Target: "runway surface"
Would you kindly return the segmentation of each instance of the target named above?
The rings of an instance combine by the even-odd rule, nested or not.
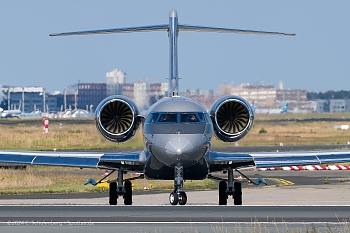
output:
[[[188,199],[188,206],[169,206],[168,197],[170,192],[158,192],[152,191],[145,193],[135,192],[133,199],[133,206],[123,206],[121,197],[117,206],[108,206],[108,193],[96,194],[33,195],[15,196],[0,196],[0,232],[104,232],[145,232],[149,233],[170,232],[308,232],[348,232],[350,220],[350,183],[338,181],[350,178],[350,171],[303,171],[299,172],[269,171],[251,171],[251,176],[258,172],[261,177],[268,178],[269,185],[258,187],[246,186],[243,190],[243,206],[233,206],[233,200],[229,200],[228,206],[217,206],[218,198],[218,191],[187,191]],[[288,185],[275,181],[279,177],[286,180],[293,181],[294,184]],[[328,178],[333,183],[323,184],[324,177]]]
[[[180,206],[128,206],[90,205],[26,205],[22,206],[18,205],[2,205],[0,208],[0,222],[5,223],[19,221],[68,222],[99,222],[103,223],[122,222],[152,222],[156,223],[163,222],[255,222],[303,222],[325,222],[350,221],[350,206],[208,206],[196,206],[192,205]]]
[[[303,232],[315,230],[314,232],[333,232],[340,229],[348,229],[350,220],[350,206],[195,206],[191,205],[183,206],[122,206],[86,205],[27,205],[23,206],[13,205],[0,206],[0,226],[1,232],[18,232],[23,230],[27,232],[97,232],[178,232],[291,232],[296,231]]]

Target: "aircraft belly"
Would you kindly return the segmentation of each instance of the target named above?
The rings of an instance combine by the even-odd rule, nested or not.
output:
[[[147,179],[171,180],[175,179],[174,178],[174,168],[165,165],[159,161],[153,156],[151,156],[147,161],[144,170],[144,174]],[[184,167],[184,171],[183,176],[184,174],[184,180],[201,180],[206,178],[208,173],[208,166],[205,159],[203,158],[199,160],[199,161],[192,165],[187,167]]]

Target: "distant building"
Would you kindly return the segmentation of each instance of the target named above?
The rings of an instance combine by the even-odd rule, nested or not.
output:
[[[74,109],[75,107],[75,94],[71,94],[53,93],[55,94],[50,94],[47,96],[47,100],[48,112],[61,112],[65,111],[67,109]]]
[[[149,105],[153,105],[155,103],[159,100],[168,95],[168,83],[151,83],[149,86]]]
[[[78,86],[78,97],[77,101],[78,103],[77,105],[79,109],[87,109],[87,107],[90,111],[90,107],[92,104],[92,106],[91,110],[94,111],[99,103],[104,99],[107,97],[107,84],[105,83],[79,83]]]
[[[349,100],[341,99],[333,99],[329,100],[329,111],[332,112],[345,112],[347,109],[347,105],[349,105]]]
[[[328,100],[324,99],[316,99],[318,100],[310,101],[314,103],[315,109],[314,107],[315,112],[350,112],[350,99],[332,99]]]
[[[44,112],[46,107],[44,103],[46,96],[44,87],[16,87],[4,86],[1,87],[2,97],[2,106],[6,106],[5,110],[8,109],[18,109],[24,112],[31,112],[36,109],[40,110]]]
[[[125,82],[126,78],[126,73],[117,69],[114,70],[106,73],[107,83],[107,96],[116,95],[121,95],[122,91],[122,86]]]
[[[141,83],[127,83],[123,84],[122,89],[122,95],[130,98],[133,99],[138,106],[143,109],[147,108],[154,103],[160,99],[167,95],[168,87],[168,83],[153,83],[149,84],[144,82],[139,82]]]
[[[132,83],[126,83],[122,85],[122,95],[127,97],[133,99],[135,98],[134,93],[134,84]]]
[[[219,96],[220,95],[216,94],[211,90],[202,90],[196,89],[198,90],[191,89],[187,89],[187,90],[180,92],[180,95],[190,98],[202,105],[204,108],[208,110],[210,107]]]
[[[281,108],[284,104],[289,103],[289,110],[295,110],[298,112],[313,111],[314,106],[310,105],[313,103],[307,100],[307,91],[300,89],[283,89],[283,84],[280,80],[279,86],[279,90],[272,85],[252,85],[248,83],[242,84],[239,86],[227,85],[223,85],[219,87],[219,92],[223,95],[234,95],[239,96],[245,99],[250,103],[257,103],[259,109],[266,109]]]
[[[219,92],[223,95],[234,95],[239,96],[245,99],[250,103],[257,102],[259,106],[259,108],[274,108],[276,105],[277,93],[277,89],[272,85],[253,85],[246,83],[244,84],[239,85],[241,86],[227,85],[223,85],[219,86]]]

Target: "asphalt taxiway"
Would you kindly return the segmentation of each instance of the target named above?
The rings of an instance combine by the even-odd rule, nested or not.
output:
[[[97,232],[145,232],[149,233],[164,232],[282,232],[348,232],[350,220],[350,171],[249,171],[251,177],[257,176],[266,178],[268,186],[254,187],[245,183],[243,190],[243,206],[234,206],[231,198],[226,206],[218,206],[218,191],[187,191],[188,201],[187,206],[170,206],[168,200],[169,192],[150,191],[146,192],[134,192],[133,201],[133,206],[124,206],[121,198],[117,206],[108,206],[108,193],[92,194],[71,194],[4,196],[0,197],[0,232]],[[275,179],[287,180],[294,184],[286,184]],[[325,183],[325,177],[331,182]]]
[[[260,184],[258,187],[248,183],[243,178],[243,205],[350,205],[350,171],[244,171],[245,174],[253,179],[260,177],[265,179],[268,185]],[[89,204],[104,205],[108,203],[108,192],[102,193],[72,194],[51,194],[29,195],[14,195],[0,196],[0,204],[83,204]],[[160,191],[150,190],[149,192],[137,191],[133,191],[133,205],[169,205],[168,198],[170,191]],[[188,196],[188,204],[193,205],[216,205],[218,201],[218,190],[202,191],[186,190],[186,184],[188,181],[183,184]],[[229,200],[229,205],[233,204],[232,200]],[[122,198],[118,201],[122,204]],[[236,178],[240,175],[235,173]]]
[[[350,219],[350,206],[221,206],[205,205],[197,206],[193,205],[179,206],[118,206],[96,205],[0,205],[0,232],[105,232],[155,232],[261,232],[348,232]]]
[[[323,186],[319,186],[310,186],[305,188],[301,187],[296,188],[295,186],[251,188],[243,189],[243,205],[261,205],[265,206],[288,205],[299,205],[303,206],[316,205],[338,205],[336,206],[350,205],[350,187],[342,185]],[[97,197],[82,196],[75,195],[73,199],[72,196],[65,196],[59,197],[57,194],[54,199],[52,198],[46,198],[39,195],[35,198],[32,197],[28,198],[23,197],[21,198],[16,197],[12,199],[8,197],[0,199],[0,205],[58,205],[75,204],[84,205],[104,205],[108,204],[108,193],[103,196]],[[168,196],[169,198],[169,192],[161,193],[150,191],[148,194],[133,195],[133,205],[141,206],[158,205],[165,206],[169,205]],[[218,201],[218,191],[214,190],[215,191],[187,191],[188,201],[188,205],[217,205]],[[229,198],[228,205],[233,205],[233,200]],[[119,199],[120,205],[122,205],[123,199]]]

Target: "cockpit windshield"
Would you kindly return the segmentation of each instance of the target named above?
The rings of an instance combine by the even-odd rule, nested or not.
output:
[[[159,120],[157,121],[160,123],[177,123],[177,113],[162,113],[160,116]]]
[[[181,113],[181,123],[199,122],[199,120],[196,114],[194,113]]]
[[[147,116],[146,121],[148,123],[153,123],[157,122],[158,116],[159,118],[159,113],[151,113]]]
[[[167,112],[161,113],[157,112],[153,112],[148,115],[146,119],[145,123],[192,123],[206,123],[206,120],[205,113],[201,112],[179,112],[181,113]]]

